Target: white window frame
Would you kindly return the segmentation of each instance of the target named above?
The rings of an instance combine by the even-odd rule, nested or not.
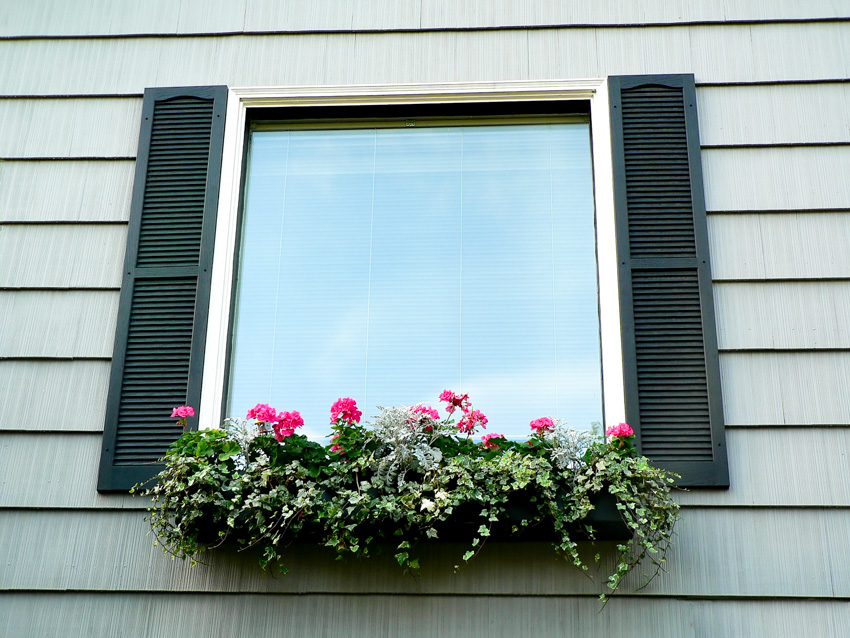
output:
[[[602,360],[603,412],[606,426],[624,421],[625,407],[618,284],[613,181],[607,84],[606,79],[484,82],[466,83],[279,87],[275,88],[229,88],[228,96],[211,287],[201,398],[198,415],[200,429],[218,427],[225,396],[229,316],[232,306],[234,257],[236,252],[238,219],[247,115],[250,108],[266,107],[376,106],[381,105],[560,101],[565,100],[589,100],[591,107],[591,126]]]

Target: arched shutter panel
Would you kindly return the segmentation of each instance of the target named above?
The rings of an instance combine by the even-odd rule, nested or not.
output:
[[[635,428],[639,450],[658,464],[681,475],[680,486],[729,486],[717,346],[694,83],[693,75],[666,75],[662,76],[621,76],[609,78],[619,277],[627,420]]]
[[[172,407],[179,405],[199,406],[209,298],[215,223],[220,176],[227,88],[219,86],[146,89],[145,94],[114,352],[112,364],[98,486],[99,491],[123,491],[154,476],[162,467],[157,462],[182,431],[170,417]]]

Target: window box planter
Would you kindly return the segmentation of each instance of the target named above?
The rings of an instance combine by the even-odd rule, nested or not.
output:
[[[486,540],[548,542],[570,562],[585,570],[576,542],[584,540],[618,541],[616,570],[607,583],[612,590],[633,566],[646,557],[661,567],[679,509],[670,496],[672,478],[633,451],[631,428],[624,424],[610,429],[607,443],[586,433],[573,432],[545,417],[531,423],[536,433],[526,442],[509,441],[498,435],[485,435],[479,444],[470,437],[476,425],[486,424],[486,417],[465,404],[466,398],[452,395],[465,414],[456,427],[452,420],[438,421],[434,409],[386,408],[370,428],[358,425],[360,414],[351,400],[334,413],[332,442],[326,447],[295,434],[299,413],[276,413],[266,405],[248,416],[256,421],[230,420],[225,430],[189,431],[170,448],[157,484],[146,492],[155,499],[150,510],[151,526],[164,550],[194,563],[200,553],[223,543],[261,550],[260,566],[282,565],[285,550],[291,543],[315,542],[334,549],[340,557],[368,557],[374,548],[390,546],[400,566],[408,572],[419,573],[418,549],[430,542],[468,542],[461,564],[472,559]]]

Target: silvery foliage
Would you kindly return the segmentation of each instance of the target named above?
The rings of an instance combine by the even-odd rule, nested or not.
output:
[[[374,456],[377,463],[376,479],[387,484],[396,481],[400,489],[404,483],[406,471],[415,471],[424,473],[437,468],[442,458],[442,452],[431,445],[438,436],[454,433],[453,429],[444,422],[435,420],[423,414],[414,412],[413,408],[404,406],[386,408],[378,406],[381,412],[371,425],[372,439],[379,444]]]
[[[249,447],[251,443],[261,432],[256,422],[234,417],[225,418],[224,425],[224,429],[227,434],[229,439],[237,443],[242,451],[234,457],[236,470],[241,471],[245,470],[247,466],[245,452]]]
[[[544,433],[544,439],[551,447],[551,461],[560,470],[573,470],[583,466],[585,453],[590,446],[599,439],[598,435],[587,431],[580,431],[567,427],[563,420],[555,419],[553,431]]]

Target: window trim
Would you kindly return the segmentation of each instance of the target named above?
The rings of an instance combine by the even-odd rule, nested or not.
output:
[[[599,305],[602,358],[603,417],[607,425],[625,420],[625,399],[617,259],[613,167],[607,82],[605,78],[563,81],[518,81],[442,84],[363,85],[265,88],[229,88],[228,93],[211,284],[201,397],[198,414],[200,429],[218,427],[223,417],[233,288],[244,169],[244,150],[248,109],[266,107],[376,106],[383,105],[513,102],[540,102],[560,100],[586,100],[590,102],[592,152],[599,289]]]

